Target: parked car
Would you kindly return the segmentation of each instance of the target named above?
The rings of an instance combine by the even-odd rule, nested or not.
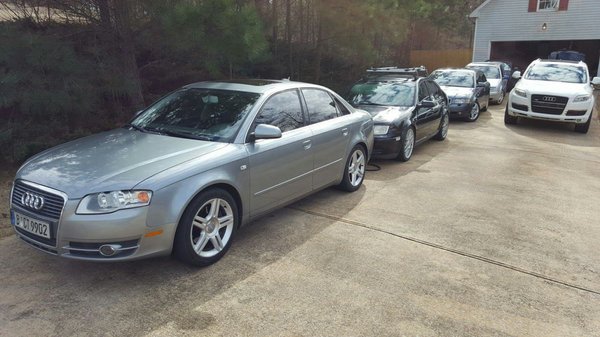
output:
[[[563,50],[559,50],[561,51],[555,51],[550,53],[548,59],[555,60],[581,61],[585,62],[586,58],[586,55],[582,53],[575,51]]]
[[[489,104],[490,86],[484,74],[481,70],[458,68],[447,68],[436,70],[428,77],[437,83],[442,89],[448,97],[448,104],[449,116],[452,118],[461,118],[469,122],[474,122],[479,118],[480,112],[487,110]]]
[[[372,157],[386,159],[396,158],[401,161],[407,161],[411,158],[415,146],[431,138],[444,141],[448,133],[449,121],[446,96],[439,86],[429,79],[412,75],[402,75],[389,75],[369,76],[359,81],[352,87],[348,96],[348,100],[353,106],[367,111],[372,114],[374,121],[375,144]]]
[[[516,84],[517,80],[512,77],[512,74],[519,68],[514,67],[512,63],[513,62],[507,61],[489,60],[485,62],[500,64],[499,65],[501,66],[503,79],[504,80],[506,81],[506,87],[505,94],[507,94],[513,89],[515,84]]]
[[[471,63],[466,66],[467,69],[473,69],[480,70],[484,73],[487,80],[490,84],[490,95],[489,99],[495,104],[500,104],[503,102],[506,92],[509,76],[504,77],[502,68],[500,64],[493,62],[479,62],[477,63]]]
[[[33,246],[48,253],[74,259],[97,261],[121,261],[173,253],[180,259],[193,265],[204,266],[219,260],[229,248],[238,227],[261,215],[328,186],[337,185],[348,191],[355,191],[361,186],[373,145],[373,120],[367,112],[355,109],[331,90],[317,85],[288,81],[247,80],[226,82],[204,82],[188,85],[166,96],[143,111],[125,127],[87,137],[49,149],[28,160],[18,171],[11,194],[11,218],[18,237]]]
[[[590,126],[594,104],[593,90],[587,66],[584,62],[553,60],[538,60],[532,62],[528,67],[522,77],[520,72],[515,72],[514,77],[521,78],[510,95],[506,107],[504,120],[506,124],[516,124],[519,117],[575,123],[575,132],[587,133]],[[594,78],[593,83],[600,83],[600,78]]]
[[[392,75],[411,75],[419,77],[428,77],[428,71],[425,66],[413,67],[399,67],[391,66],[389,67],[373,67],[367,70],[367,76]]]

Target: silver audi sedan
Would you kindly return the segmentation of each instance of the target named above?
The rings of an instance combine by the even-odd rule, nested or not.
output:
[[[370,114],[353,108],[337,94],[321,86],[291,81],[246,80],[226,82],[202,82],[189,85],[169,94],[141,112],[125,127],[79,139],[47,150],[29,159],[17,172],[11,195],[11,220],[18,237],[34,247],[51,254],[74,259],[101,261],[120,261],[174,253],[178,258],[193,265],[204,266],[219,260],[228,250],[238,227],[264,214],[326,187],[336,185],[346,191],[355,191],[361,186],[373,144],[373,123]]]

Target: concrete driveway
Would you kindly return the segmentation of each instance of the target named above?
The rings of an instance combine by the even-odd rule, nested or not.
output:
[[[352,195],[328,189],[266,217],[241,230],[228,255],[216,265],[202,269],[191,268],[169,258],[118,264],[93,264],[56,259],[33,250],[13,236],[0,240],[0,336],[132,335],[137,336],[503,336],[600,336],[600,124],[596,118],[588,135],[574,133],[571,126],[529,121],[507,128],[503,123],[503,107],[492,106],[476,123],[453,122],[446,142],[431,141],[419,147],[410,163],[378,162],[382,170],[369,173],[362,189]]]

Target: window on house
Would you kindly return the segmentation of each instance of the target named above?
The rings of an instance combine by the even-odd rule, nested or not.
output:
[[[538,0],[538,10],[558,10],[560,0]]]

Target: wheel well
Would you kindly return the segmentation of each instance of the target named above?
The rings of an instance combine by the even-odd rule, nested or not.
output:
[[[237,205],[238,211],[238,215],[240,220],[238,226],[241,226],[242,222],[243,212],[243,206],[240,194],[239,193],[236,188],[231,185],[224,183],[215,183],[217,184],[210,185],[197,192],[194,198],[195,198],[201,193],[210,189],[215,188],[219,188],[224,190],[228,192],[234,199]]]
[[[365,143],[361,141],[362,142],[360,142],[355,145],[358,145],[362,147],[365,152],[367,158],[369,158],[368,148],[366,144]]]

